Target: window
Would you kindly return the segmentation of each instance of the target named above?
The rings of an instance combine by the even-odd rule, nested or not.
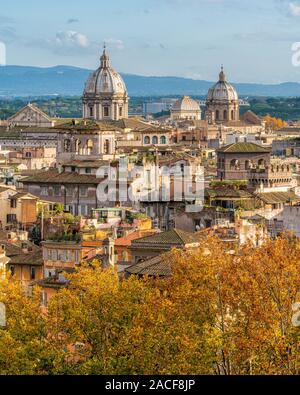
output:
[[[156,136],[155,135],[152,139],[152,143],[153,145],[157,145],[158,143],[158,137]]]
[[[87,197],[88,193],[88,188],[84,186],[81,186],[80,189],[80,196],[83,197]]]
[[[88,206],[86,205],[79,205],[78,209],[79,213],[79,215],[86,216],[88,213]]]
[[[122,117],[123,115],[123,108],[121,107],[119,107],[119,116]]]
[[[230,170],[240,170],[240,164],[239,160],[233,159],[232,161],[231,159],[230,166]]]
[[[94,146],[93,140],[89,139],[90,140],[87,140],[86,146],[88,155],[90,155],[92,153]]]
[[[219,115],[219,110],[216,110],[216,120],[219,120],[220,114]]]
[[[48,256],[50,261],[57,261],[58,259],[57,254],[58,256],[57,251],[58,250],[49,250],[48,252]]]
[[[90,168],[86,168],[85,170],[86,174],[91,174],[92,173],[92,169]]]
[[[9,271],[10,269],[10,275],[13,277],[15,274],[15,266],[14,265],[10,265]]]
[[[31,267],[30,274],[30,276],[31,280],[35,280],[36,278],[36,268],[35,267]]]
[[[64,250],[59,250],[58,253],[58,261],[66,262],[66,251]]]
[[[71,197],[73,196],[74,191],[73,187],[69,187],[71,186],[67,187],[66,188],[66,196]]]
[[[90,117],[93,117],[94,113],[93,107],[91,107],[93,106],[89,107],[90,115]]]
[[[81,142],[78,138],[75,142],[75,152],[78,154],[80,150],[81,146]]]
[[[64,152],[68,152],[67,153],[71,152],[71,141],[69,139],[65,139],[67,140],[64,140]]]
[[[108,106],[104,106],[103,109],[104,117],[109,117],[109,107]]]
[[[10,201],[11,205],[10,203],[11,208],[16,208],[17,206],[17,200],[15,199],[11,199],[11,203]]]
[[[7,222],[8,224],[17,222],[17,219],[16,214],[8,214],[7,217]]]
[[[160,139],[160,144],[165,145],[166,143],[166,137],[165,136],[161,136]]]
[[[150,144],[150,137],[149,136],[145,136],[144,140],[144,144],[146,145]]]
[[[61,196],[61,187],[59,186],[54,186],[53,191],[54,189],[54,195],[58,197]]]
[[[248,170],[252,168],[252,162],[250,160],[246,160],[245,163],[245,169]]]
[[[227,110],[224,110],[224,114],[223,119],[226,120],[227,120]]]
[[[25,155],[26,158],[31,158],[32,156],[31,152],[26,152]]]
[[[40,190],[40,195],[43,196],[48,196],[48,187],[42,186]]]
[[[104,154],[109,154],[110,152],[110,141],[107,139],[106,138],[104,145]]]

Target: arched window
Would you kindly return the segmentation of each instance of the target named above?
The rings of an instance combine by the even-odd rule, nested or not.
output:
[[[165,136],[161,136],[160,139],[160,144],[165,145],[167,143],[166,138]]]
[[[223,117],[224,120],[227,120],[227,110],[224,110]]]
[[[79,154],[81,146],[81,142],[78,138],[76,141],[75,139],[75,151],[78,155]]]
[[[260,159],[258,162],[259,169],[260,168],[265,168],[266,167],[266,163],[264,159]]]
[[[88,140],[87,141],[86,146],[87,150],[87,154],[90,155],[92,153],[94,144],[92,140],[90,139]]]
[[[232,161],[231,159],[230,165],[230,169],[233,170],[239,170],[240,168],[240,162],[238,160],[234,159]]]
[[[219,110],[216,110],[216,120],[219,120],[220,116]]]
[[[145,136],[144,140],[144,144],[146,145],[150,144],[150,137],[149,136]]]
[[[64,152],[70,152],[71,150],[71,141],[69,139],[65,139],[64,142]]]
[[[246,160],[245,163],[245,169],[248,170],[252,168],[252,161],[248,160]]]
[[[152,144],[155,145],[159,144],[158,143],[158,137],[157,136],[153,136],[152,140]]]

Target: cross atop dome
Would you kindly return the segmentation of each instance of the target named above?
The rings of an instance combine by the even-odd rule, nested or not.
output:
[[[224,67],[222,63],[221,67],[221,71],[219,75],[219,81],[221,82],[225,82],[226,80],[226,76],[224,72]]]

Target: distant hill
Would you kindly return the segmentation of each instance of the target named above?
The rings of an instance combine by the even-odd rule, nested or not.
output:
[[[68,96],[81,95],[83,90],[84,84],[91,71],[90,70],[68,66],[58,66],[49,68],[45,68],[21,66],[0,66],[0,96],[38,96],[61,95]],[[207,94],[208,89],[212,86],[213,82],[175,77],[150,77],[126,74],[122,74],[127,86],[130,96],[151,96],[184,95],[182,94],[202,96]],[[241,96],[274,96],[291,97],[300,96],[300,83],[287,83],[275,85],[252,84],[242,83],[238,84],[234,84]]]

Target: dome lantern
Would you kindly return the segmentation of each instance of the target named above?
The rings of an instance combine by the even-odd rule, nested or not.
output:
[[[225,82],[226,80],[226,76],[224,72],[224,68],[222,64],[221,69],[221,71],[219,75],[219,82]]]
[[[101,55],[100,60],[101,68],[109,68],[110,64],[109,66],[109,57],[106,51],[106,46],[104,43],[104,47],[102,57]]]

